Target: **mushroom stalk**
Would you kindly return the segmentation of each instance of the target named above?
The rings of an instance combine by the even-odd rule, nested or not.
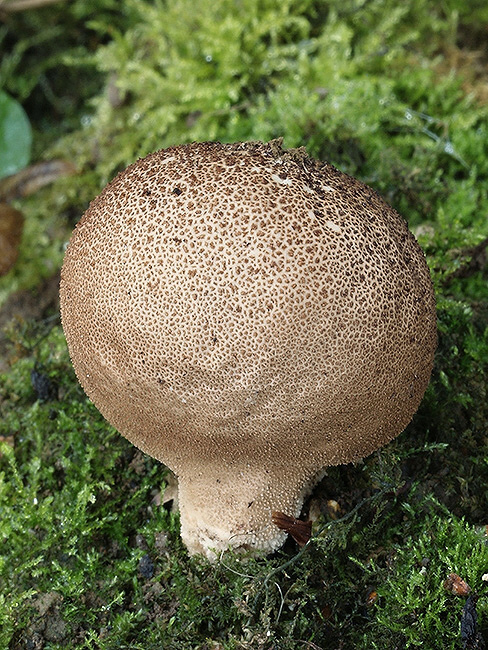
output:
[[[231,547],[237,550],[252,550],[266,553],[274,551],[281,546],[287,535],[272,522],[272,512],[278,510],[295,517],[299,516],[305,498],[322,474],[311,473],[310,479],[304,481],[304,470],[297,471],[287,466],[279,472],[269,470],[273,461],[267,462],[263,461],[234,466],[223,463],[219,470],[209,468],[193,473],[179,475],[178,480],[182,538],[191,553],[205,554],[210,560],[215,560],[216,554]]]

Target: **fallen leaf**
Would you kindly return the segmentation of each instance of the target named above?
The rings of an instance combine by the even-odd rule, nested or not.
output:
[[[470,586],[458,575],[455,573],[450,573],[444,582],[443,585],[445,589],[454,595],[461,596],[468,596],[471,590]]]
[[[276,512],[272,512],[272,521],[278,528],[290,534],[300,547],[302,547],[309,541],[311,536],[312,522],[299,520],[292,517],[281,512]]]
[[[5,274],[12,268],[16,261],[18,256],[18,250],[21,239],[24,219],[22,213],[6,203],[0,203],[0,276]]]
[[[482,650],[485,646],[483,638],[478,630],[476,605],[477,601],[477,597],[469,596],[467,599],[462,613],[460,630],[461,632],[461,638],[463,642],[463,646],[465,650]]]

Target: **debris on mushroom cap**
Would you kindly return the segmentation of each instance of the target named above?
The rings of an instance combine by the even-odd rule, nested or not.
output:
[[[164,149],[141,159],[119,174],[94,200],[76,228],[67,250],[61,276],[61,309],[63,325],[75,371],[85,391],[106,418],[136,446],[169,466],[178,475],[182,536],[190,551],[204,553],[210,558],[229,546],[269,551],[279,548],[287,534],[272,523],[272,511],[298,518],[304,498],[329,466],[361,459],[402,432],[415,413],[429,381],[436,344],[436,320],[433,288],[423,253],[401,217],[371,189],[328,164],[309,159],[303,150],[284,151],[277,141],[270,143],[196,143]]]

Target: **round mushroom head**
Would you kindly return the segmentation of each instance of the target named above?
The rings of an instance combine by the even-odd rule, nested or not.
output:
[[[196,143],[164,149],[137,161],[116,177],[93,202],[77,226],[67,249],[61,276],[61,315],[71,357],[79,382],[106,419],[139,448],[169,466],[178,476],[182,537],[191,553],[204,553],[210,558],[226,547],[270,551],[280,547],[286,535],[270,519],[274,510],[298,517],[304,499],[328,466],[361,459],[399,434],[413,418],[429,381],[436,344],[436,319],[433,287],[423,253],[401,216],[368,187],[326,163],[311,160],[302,150],[283,150],[279,142],[230,144]]]

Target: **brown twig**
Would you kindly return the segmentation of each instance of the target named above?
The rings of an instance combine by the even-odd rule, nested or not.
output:
[[[0,12],[5,13],[10,13],[22,11],[30,9],[36,9],[49,4],[60,1],[61,0],[0,0]]]
[[[69,161],[58,159],[43,161],[33,164],[10,176],[0,180],[0,201],[10,201],[13,199],[26,197],[33,194],[43,187],[57,180],[58,178],[75,174],[77,170],[73,164]]]

